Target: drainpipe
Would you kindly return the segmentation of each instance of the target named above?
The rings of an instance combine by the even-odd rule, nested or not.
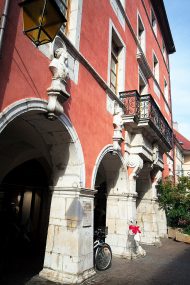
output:
[[[171,120],[172,136],[172,141],[173,157],[173,181],[175,185],[176,183],[176,179],[175,174],[176,176],[175,161],[176,163],[175,154],[175,140],[174,135],[173,120],[173,116],[172,101],[172,97],[171,84],[171,80],[170,65],[169,56],[168,58],[169,74],[169,78],[170,94],[170,100],[171,116]]]
[[[5,0],[4,7],[0,22],[0,58],[1,56],[2,48],[4,33],[6,25],[8,12],[8,8],[9,6],[10,0]]]

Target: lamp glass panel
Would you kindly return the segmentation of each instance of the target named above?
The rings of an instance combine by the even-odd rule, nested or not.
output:
[[[51,40],[51,38],[47,36],[45,32],[44,32],[42,28],[41,30],[37,28],[31,31],[26,32],[26,35],[37,45],[39,45],[47,43]]]
[[[59,12],[59,8],[56,9],[56,3],[51,1],[54,1],[52,0],[47,0],[45,12],[42,19],[43,10],[45,1],[43,0],[33,0],[35,1],[30,1],[23,5],[23,10],[24,30],[25,34],[35,43],[38,45],[51,41],[52,41],[59,30],[61,26],[66,20],[63,15]]]
[[[35,1],[35,0],[33,1],[26,4],[28,5],[23,6],[23,14],[24,26],[24,30],[27,30],[36,26],[39,26],[44,5],[44,0],[39,0]]]

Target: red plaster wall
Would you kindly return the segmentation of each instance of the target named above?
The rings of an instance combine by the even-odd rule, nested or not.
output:
[[[10,1],[10,5],[7,23],[5,33],[2,52],[2,56],[0,60],[1,67],[0,72],[0,110],[2,110],[17,100],[33,97],[38,98],[46,98],[46,89],[50,83],[51,75],[47,67],[49,62],[47,58],[35,48],[27,38],[23,35],[22,30],[22,21],[20,13],[20,9],[18,5],[17,1]]]
[[[5,40],[3,46],[3,55],[1,59],[0,80],[0,110],[2,110],[14,102],[21,99],[33,97],[47,99],[46,90],[51,81],[51,75],[48,68],[49,60],[37,49],[32,44],[22,33],[22,20],[17,1],[11,1],[10,13],[8,19],[8,24],[5,33]],[[113,129],[113,117],[106,109],[106,93],[84,66],[80,63],[78,84],[76,85],[71,81],[68,82],[68,87],[71,97],[65,104],[65,111],[77,132],[83,149],[86,168],[86,175],[87,187],[91,187],[91,178],[94,165],[98,155],[105,146],[112,143]],[[120,24],[110,4],[110,1],[103,1],[95,0],[93,1],[83,1],[82,20],[80,40],[80,51],[83,55],[103,79],[107,82],[108,66],[109,24],[110,19],[111,19],[126,46],[126,71],[125,90],[138,89],[138,66],[136,58],[137,47],[127,23],[124,31]],[[160,67],[160,84],[163,91],[163,79],[165,75],[169,85],[168,73],[164,62],[163,57],[153,33],[145,11],[141,1],[134,0],[132,1],[126,1],[126,12],[132,25],[134,32],[137,33],[137,9],[140,14],[146,29],[146,55],[150,66],[152,69],[152,50],[154,50],[159,61]],[[158,98],[153,89],[153,80],[149,79],[149,91],[153,96],[169,122],[171,120],[170,116],[166,116],[164,109],[164,101],[162,97]],[[150,0],[145,0],[145,5],[150,15]],[[161,33],[158,28],[158,41],[161,45]]]

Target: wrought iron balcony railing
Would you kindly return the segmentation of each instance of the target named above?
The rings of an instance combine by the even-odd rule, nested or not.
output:
[[[129,91],[121,92],[119,93],[121,101],[124,103],[125,107],[125,115],[129,117],[132,117],[136,120],[134,121],[138,121],[140,117],[140,97],[139,93],[135,90],[131,90]]]
[[[159,108],[150,94],[140,96],[138,92],[136,90],[132,90],[132,91],[121,92],[120,94],[120,98],[124,104],[125,106],[125,116],[131,119],[132,118],[140,126],[146,125],[148,124],[157,134],[165,143],[170,150],[172,147],[172,130],[167,122],[164,117]]]

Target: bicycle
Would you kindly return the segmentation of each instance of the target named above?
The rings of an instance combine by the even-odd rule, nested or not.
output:
[[[94,242],[94,258],[95,266],[98,270],[102,271],[107,269],[111,266],[112,258],[112,252],[111,248],[104,240],[106,236],[107,233],[104,231],[107,230],[107,226],[106,228],[97,228],[99,229],[95,230],[94,235],[96,238]]]

